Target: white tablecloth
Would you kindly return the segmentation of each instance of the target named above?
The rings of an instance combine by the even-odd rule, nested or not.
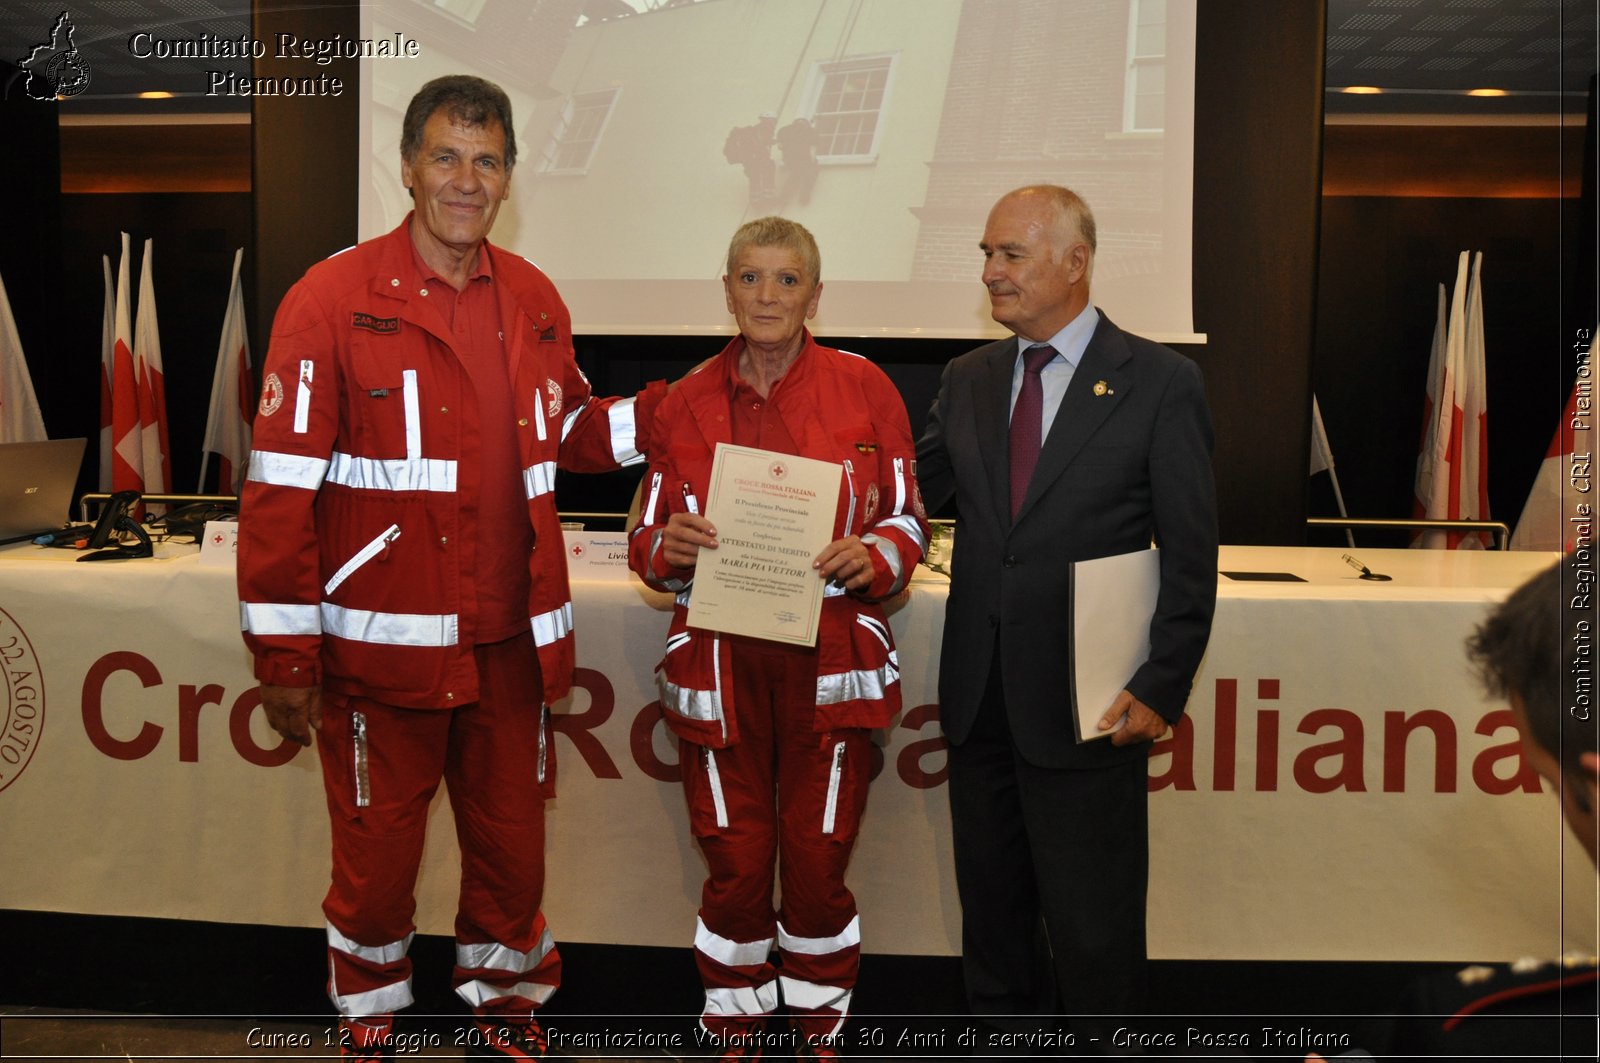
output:
[[[1595,879],[1550,796],[1519,782],[1515,736],[1501,706],[1484,699],[1464,662],[1460,646],[1489,604],[1554,558],[1547,554],[1364,551],[1362,559],[1392,582],[1360,581],[1332,549],[1224,548],[1222,570],[1295,572],[1305,583],[1219,581],[1217,625],[1182,728],[1152,750],[1150,948],[1156,958],[1499,960],[1594,946]],[[81,565],[69,553],[22,546],[0,551],[0,652],[8,677],[0,753],[0,907],[317,927],[329,860],[326,816],[315,754],[280,744],[261,718],[238,628],[232,569],[201,566],[194,557]],[[655,718],[652,672],[667,627],[666,600],[632,581],[575,583],[580,690],[560,709],[560,797],[550,806],[546,910],[559,940],[675,946],[689,943],[704,866],[688,836],[673,744]],[[959,948],[959,911],[949,853],[943,750],[933,707],[945,582],[928,573],[893,615],[905,686],[905,714],[882,738],[883,758],[851,872],[869,953],[952,954]],[[442,798],[435,807],[419,896],[419,929],[449,934],[457,876],[451,822]]]

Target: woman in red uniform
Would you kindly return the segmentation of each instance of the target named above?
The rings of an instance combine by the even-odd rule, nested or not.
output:
[[[740,227],[731,241],[723,286],[741,335],[663,401],[656,424],[662,440],[644,483],[641,523],[631,536],[630,563],[649,585],[679,595],[658,677],[664,716],[679,739],[691,827],[709,865],[695,936],[695,956],[706,990],[701,1022],[721,1043],[724,1059],[760,1059],[765,1020],[782,1001],[798,1036],[800,1058],[833,1058],[856,979],[860,947],[859,919],[844,876],[864,805],[871,764],[870,730],[887,726],[900,707],[897,658],[882,602],[902,591],[926,547],[927,529],[915,481],[912,440],[903,401],[882,370],[859,356],[818,346],[805,327],[821,299],[820,255],[809,231],[786,218],[762,218]],[[717,442],[826,460],[842,468],[832,536],[811,564],[826,585],[816,645],[806,647],[688,627],[687,615],[699,552],[718,548],[717,529],[701,513]],[[782,903],[773,908],[775,865]]]

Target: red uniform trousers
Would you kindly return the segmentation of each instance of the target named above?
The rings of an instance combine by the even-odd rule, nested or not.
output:
[[[406,710],[366,699],[324,693],[323,725],[317,739],[332,825],[333,873],[323,907],[327,922],[330,997],[341,1014],[352,1017],[389,1014],[413,1002],[407,947],[414,933],[415,891],[429,806],[442,777],[447,783],[462,860],[453,987],[478,1015],[525,1019],[557,989],[561,962],[540,910],[544,878],[544,801],[553,792],[554,761],[545,744],[539,667],[531,634],[500,642],[474,648],[481,687],[481,701],[446,710]]]
[[[867,796],[871,765],[870,731],[860,729],[815,732],[815,652],[757,639],[736,638],[732,655],[733,699],[738,717],[739,742],[720,750],[679,742],[691,827],[709,865],[696,932],[695,955],[706,992],[702,1023],[710,1033],[726,1037],[747,1036],[784,999],[793,1025],[807,1037],[831,1036],[841,1029],[858,974],[860,941],[856,902],[843,881]],[[773,910],[775,860],[781,891],[781,909]],[[776,940],[781,967],[769,955]]]

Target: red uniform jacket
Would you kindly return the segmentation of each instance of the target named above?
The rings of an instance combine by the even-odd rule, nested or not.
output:
[[[886,726],[900,707],[899,666],[887,620],[879,602],[902,591],[925,550],[928,531],[915,478],[912,441],[902,398],[882,371],[860,356],[821,347],[806,333],[804,348],[772,399],[802,456],[839,464],[844,468],[833,538],[860,535],[872,555],[876,579],[863,595],[830,591],[823,603],[817,644],[816,729]],[[732,704],[730,645],[716,633],[686,626],[694,572],[670,568],[661,556],[662,531],[671,512],[685,509],[685,486],[698,501],[706,498],[716,443],[732,442],[727,381],[745,345],[737,338],[709,366],[683,381],[660,406],[650,473],[646,476],[642,521],[630,540],[630,565],[650,586],[679,594],[657,678],[665,718],[676,734],[709,747],[723,747],[737,741],[736,707]]]
[[[463,522],[478,495],[475,401],[470,379],[425,301],[414,263],[408,219],[397,230],[316,264],[285,296],[274,322],[247,480],[242,491],[237,573],[243,626],[259,681],[280,685],[313,685],[409,708],[448,707],[477,700],[477,677],[469,639],[460,630],[462,603],[472,600],[474,535]],[[634,431],[636,399],[595,399],[574,360],[568,312],[548,277],[524,259],[484,243],[481,253],[490,255],[517,421],[517,442],[534,541],[528,614],[542,669],[546,704],[568,693],[574,668],[572,605],[553,489],[556,467],[595,472],[644,460]],[[647,426],[665,389],[655,384],[638,396],[639,423]]]

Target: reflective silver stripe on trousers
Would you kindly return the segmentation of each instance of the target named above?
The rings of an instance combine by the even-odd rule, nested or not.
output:
[[[773,945],[773,939],[769,938],[748,942],[737,942],[717,934],[709,929],[701,919],[697,917],[694,948],[717,963],[730,967],[755,966],[765,963]]]
[[[456,944],[456,962],[459,967],[470,970],[486,969],[506,972],[519,975],[534,970],[556,946],[552,935],[546,927],[540,938],[529,951],[521,952],[498,943]]]
[[[785,952],[808,955],[828,955],[861,943],[859,915],[856,915],[838,934],[826,937],[808,938],[790,934],[780,922],[777,931],[777,943],[780,950]]]
[[[259,603],[241,603],[241,630],[260,636],[311,635],[320,635],[322,631],[319,605]]]
[[[413,997],[409,979],[371,990],[348,994],[340,992],[331,966],[328,990],[330,1000],[341,1015],[353,1018],[392,1013],[411,1004]],[[402,940],[379,946],[363,946],[346,937],[328,922],[324,927],[329,948],[371,964],[388,964],[396,962],[405,956],[414,935],[409,934]]]
[[[326,475],[327,482],[355,489],[397,492],[408,491],[455,492],[457,480],[457,462],[450,459],[380,459],[356,457],[335,451]]]
[[[249,480],[270,485],[315,490],[320,487],[329,469],[329,460],[291,454],[255,450],[251,454],[247,476]]]
[[[703,750],[708,783],[710,787],[715,816],[715,823],[718,828],[726,829],[729,824],[728,816],[718,767],[714,751],[706,746]]]
[[[878,700],[884,697],[889,686],[898,681],[899,671],[896,654],[892,652],[882,668],[850,671],[818,677],[816,683],[816,700],[818,705],[832,705],[857,700]]]
[[[706,988],[703,1015],[753,1016],[770,1014],[775,1010],[779,999],[778,985],[775,979],[756,987],[724,988]]]
[[[783,1000],[791,1007],[811,1012],[830,1010],[838,1011],[840,1019],[824,1036],[835,1036],[842,1027],[853,995],[851,989],[817,984],[780,975]]]
[[[547,460],[524,469],[522,473],[525,496],[531,500],[554,491],[557,462]]]
[[[537,1005],[545,1003],[555,992],[556,986],[535,982],[520,982],[508,987],[496,986],[480,980],[464,982],[456,991],[457,995],[472,1007],[481,1007],[493,1000],[507,998],[527,999]]]
[[[821,830],[824,835],[832,835],[835,831],[838,796],[842,780],[843,764],[846,747],[844,741],[838,741],[835,746],[832,754],[823,820]]]
[[[408,614],[376,612],[352,609],[324,602],[320,607],[323,633],[354,641],[385,645],[427,647],[455,646],[458,640],[458,617],[454,614]]]
[[[531,626],[536,645],[541,646],[550,645],[571,634],[573,627],[573,609],[570,601],[558,608],[531,618]]]

